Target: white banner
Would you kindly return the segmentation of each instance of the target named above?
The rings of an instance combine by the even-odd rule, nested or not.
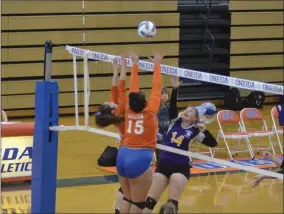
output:
[[[1,155],[2,159],[1,164],[1,177],[4,178],[9,178],[22,177],[31,176],[32,164],[32,152],[33,140],[33,136],[19,136],[15,137],[4,137],[0,140],[2,140]]]
[[[161,73],[169,75],[178,76],[184,78],[202,81],[212,83],[240,88],[244,89],[260,91],[275,94],[284,95],[283,86],[272,84],[255,81],[230,77],[214,74],[203,72],[187,69],[164,65],[161,65]],[[118,56],[97,52],[82,49],[70,46],[66,46],[66,50],[71,54],[79,57],[83,57],[85,56],[90,59],[112,63],[113,59],[115,58],[119,59],[120,57]],[[140,60],[138,64],[139,68],[143,70],[149,71],[153,71],[154,65],[149,62]],[[131,59],[127,59],[127,66],[131,68],[132,64]]]

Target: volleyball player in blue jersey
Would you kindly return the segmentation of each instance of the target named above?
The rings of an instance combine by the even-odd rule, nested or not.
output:
[[[168,202],[163,207],[163,209],[174,208],[177,213],[178,207],[178,201],[187,183],[190,176],[190,168],[189,157],[165,151],[161,151],[160,155],[160,159],[155,172],[150,190],[149,191],[145,204],[146,206],[145,213],[150,213],[154,208],[157,202],[168,185],[169,187]],[[170,110],[169,114],[171,122],[168,130],[163,139],[164,145],[178,149],[188,151],[190,144],[196,141],[198,141],[207,146],[212,147],[217,147],[217,142],[210,132],[206,129],[205,125],[199,122],[199,115],[197,109],[190,107],[186,108],[179,116],[178,114],[176,102],[170,102]],[[177,92],[171,95],[171,99],[176,100]]]

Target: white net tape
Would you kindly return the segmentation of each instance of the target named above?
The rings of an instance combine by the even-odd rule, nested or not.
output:
[[[89,127],[88,123],[89,121],[89,104],[90,88],[88,66],[88,59],[90,59],[112,63],[114,58],[120,59],[120,57],[103,53],[91,51],[69,46],[66,46],[66,50],[73,55],[74,77],[74,91],[76,126],[58,126],[50,127],[50,130],[57,131],[86,131],[91,132],[120,140],[120,135],[116,133],[111,132],[100,129]],[[281,86],[254,81],[240,79],[218,75],[208,73],[185,69],[169,66],[161,65],[161,69],[162,73],[186,78],[218,84],[232,86],[245,89],[262,91],[275,94],[283,94],[283,86]],[[190,157],[214,163],[221,166],[225,166],[268,176],[284,180],[283,179],[283,175],[279,173],[273,172],[239,164],[223,160],[210,157],[196,153],[189,152],[158,144],[157,149],[163,150]],[[76,57],[80,57],[84,59],[84,126],[79,125],[78,103],[77,70],[77,66]],[[144,70],[153,71],[153,64],[145,61],[139,61],[139,68]],[[127,66],[131,67],[132,64],[130,59],[127,59]]]
[[[273,94],[284,95],[283,86],[255,81],[230,77],[209,73],[186,69],[170,66],[165,65],[161,65],[161,72],[169,75],[178,76],[184,78],[207,82],[223,85],[230,86],[238,88],[261,91]],[[90,59],[112,63],[113,59],[115,58],[119,59],[120,57],[118,56],[97,52],[82,49],[70,46],[66,46],[66,50],[71,54],[80,57],[86,56]],[[140,60],[138,64],[139,68],[143,70],[149,71],[153,71],[154,65],[149,62]],[[127,66],[130,67],[132,66],[131,60],[127,58]]]

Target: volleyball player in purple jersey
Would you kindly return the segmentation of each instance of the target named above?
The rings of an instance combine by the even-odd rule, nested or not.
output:
[[[147,209],[144,209],[144,213],[151,213],[160,197],[166,188],[169,186],[168,201],[163,207],[163,209],[174,209],[176,213],[178,209],[178,201],[187,184],[190,174],[190,170],[189,157],[165,151],[161,151],[160,160],[154,175],[151,187],[148,193],[145,204]],[[163,139],[164,145],[178,149],[188,151],[191,143],[198,141],[207,146],[216,148],[217,144],[216,140],[206,128],[205,125],[199,122],[199,115],[197,109],[190,107],[186,108],[179,116],[178,114],[176,102],[170,102],[170,110],[169,114],[171,122],[168,130]],[[171,99],[175,99],[177,98],[171,95]]]

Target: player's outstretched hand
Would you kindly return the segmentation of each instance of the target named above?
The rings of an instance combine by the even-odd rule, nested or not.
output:
[[[171,76],[170,78],[172,85],[172,87],[176,89],[179,88],[182,83],[182,81],[179,81],[179,77],[177,76]]]
[[[115,58],[114,57],[112,64],[113,64],[113,68],[114,72],[118,72],[119,67],[120,69],[119,59]]]
[[[155,57],[151,58],[151,57],[148,58],[152,60],[154,64],[160,64],[161,60],[163,59],[164,55],[159,52],[155,50],[153,50],[153,56]]]
[[[135,53],[131,52],[129,52],[129,56],[132,61],[132,64],[137,64],[139,60],[139,55]]]
[[[124,55],[123,54],[120,58],[120,63],[121,67],[126,67],[127,63],[126,56]]]

